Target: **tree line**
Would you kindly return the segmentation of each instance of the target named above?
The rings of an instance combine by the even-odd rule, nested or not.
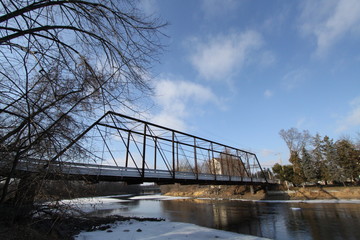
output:
[[[314,184],[341,184],[346,185],[347,183],[354,184],[359,183],[360,177],[360,140],[354,141],[348,138],[343,138],[339,140],[335,141],[328,136],[323,137],[319,134],[313,136],[306,130],[300,132],[297,128],[292,128],[287,130],[282,129],[279,133],[287,145],[290,152],[289,165],[285,165],[275,164],[272,169],[277,178],[283,181],[291,182],[295,185]]]

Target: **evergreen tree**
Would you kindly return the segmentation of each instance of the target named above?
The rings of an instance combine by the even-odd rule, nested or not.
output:
[[[313,166],[317,181],[325,180],[325,176],[327,175],[326,171],[327,171],[324,159],[323,152],[323,142],[320,135],[318,134],[316,134],[314,138],[313,136],[312,144],[313,148],[311,152],[311,156],[313,160]]]
[[[292,180],[292,181],[295,185],[299,185],[307,181],[306,180],[302,166],[301,159],[299,156],[298,152],[294,151],[291,154],[289,161],[293,164],[293,168],[294,176]]]
[[[309,151],[306,147],[310,135],[305,131],[301,134],[297,129],[293,128],[288,130],[281,130],[280,134],[286,143],[290,151],[290,155],[289,162],[293,165],[288,165],[282,166],[278,164],[274,165],[273,170],[277,177],[281,180],[285,180],[293,183],[297,185],[301,184],[307,181],[313,182],[324,181],[326,185],[329,182],[342,182],[344,185],[346,181],[360,181],[360,133],[358,133],[358,138],[354,142],[348,139],[343,139],[334,143],[333,139],[326,136],[322,138],[318,133],[312,139],[311,143],[313,148]],[[288,171],[289,166],[293,171]]]
[[[343,175],[344,180],[349,180],[353,181],[357,178],[359,177],[360,171],[359,151],[356,150],[355,145],[348,140],[344,139],[336,142],[335,147],[336,145],[336,150],[337,154],[339,167],[342,169]]]
[[[317,182],[318,179],[317,170],[315,166],[315,162],[309,152],[303,146],[301,153],[302,157],[301,162],[303,172],[305,177],[307,181],[313,182]]]
[[[294,183],[293,182],[294,174],[293,170],[293,166],[291,165],[281,165],[277,163],[272,167],[272,169],[274,173],[276,178],[283,182],[286,181]]]
[[[327,136],[325,136],[323,140],[323,152],[325,159],[325,164],[326,170],[325,181],[332,181],[343,182],[345,181],[344,174],[343,170],[340,165],[336,149],[332,139],[331,139]]]

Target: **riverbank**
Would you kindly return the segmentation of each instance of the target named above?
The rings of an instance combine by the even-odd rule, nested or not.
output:
[[[30,239],[35,240],[46,240],[50,239],[55,240],[73,240],[75,235],[79,234],[82,232],[107,231],[117,222],[127,222],[131,221],[142,222],[157,222],[164,221],[164,219],[151,218],[129,217],[117,216],[101,217],[67,216],[54,214],[50,217],[45,218],[43,217],[37,217],[21,222],[11,223],[3,221],[0,221],[0,239],[5,240],[26,240]],[[99,238],[103,240],[107,238]]]
[[[289,200],[326,200],[331,199],[338,200],[345,199],[343,200],[354,199],[360,199],[360,187],[356,186],[350,187],[316,187],[298,188],[294,188],[288,191],[284,191],[285,194],[289,196]],[[272,199],[271,198],[275,193],[270,191],[268,194],[268,199]]]
[[[0,223],[0,239],[9,240],[44,240],[48,239],[59,240],[75,240],[126,239],[155,239],[159,240],[172,239],[242,239],[246,240],[261,239],[265,239],[259,237],[218,230],[204,227],[188,223],[170,222],[160,218],[129,216],[110,215],[103,217],[92,216],[91,213],[95,211],[108,210],[121,208],[121,203],[132,201],[145,200],[168,200],[183,199],[176,197],[168,197],[160,195],[135,196],[129,195],[115,195],[114,196],[87,198],[80,198],[69,200],[63,200],[55,203],[47,203],[46,206],[50,208],[35,217],[16,222],[6,221],[6,218],[1,218]],[[118,199],[121,198],[127,197],[127,199]]]
[[[103,231],[82,232],[74,237],[75,240],[97,240],[104,239],[111,240],[126,239],[143,240],[147,239],[166,240],[182,240],[195,239],[199,240],[216,239],[241,240],[254,240],[267,239],[254,236],[207,228],[198,226],[193,224],[176,222],[168,222],[166,221],[158,222],[121,221],[123,222],[117,222],[111,225],[111,227]]]
[[[307,188],[308,192],[301,188],[297,190],[291,190],[285,194],[301,194],[300,200],[277,200],[266,200],[265,196],[270,194],[258,189],[255,194],[240,192],[241,188],[223,187],[221,191],[211,188],[211,191],[217,193],[216,195],[205,195],[207,188],[201,187],[192,193],[198,196],[186,201],[187,197],[172,197],[161,195],[151,195],[141,196],[123,195],[65,200],[45,205],[58,210],[59,214],[50,214],[49,209],[45,208],[46,216],[41,215],[27,222],[13,224],[8,221],[0,221],[0,239],[32,239],[39,240],[52,239],[56,240],[63,239],[73,239],[74,235],[83,234],[80,236],[103,236],[98,238],[86,237],[88,239],[110,239],[114,232],[122,239],[149,239],[151,235],[154,240],[163,233],[163,230],[156,233],[153,229],[174,229],[167,237],[176,239],[180,236],[190,236],[195,239],[209,239],[210,235],[204,234],[214,230],[200,227],[196,230],[194,226],[177,226],[177,221],[182,221],[186,214],[193,214],[198,211],[197,221],[189,221],[200,225],[210,219],[216,219],[216,222],[224,224],[224,215],[228,216],[227,221],[242,215],[245,219],[252,218],[251,212],[241,210],[241,206],[246,205],[245,210],[254,202],[282,202],[291,205],[288,211],[292,214],[288,216],[294,217],[294,212],[309,212],[314,206],[318,207],[322,203],[360,204],[360,200],[357,196],[360,187],[353,187],[345,189],[329,188],[322,189],[330,200],[319,200],[319,189]],[[174,213],[183,208],[188,209],[189,213],[183,212],[180,218],[172,218],[167,220],[174,221],[170,224],[162,219],[155,219],[151,217],[159,217],[168,218],[168,216],[157,212],[158,206],[165,207],[168,213]],[[134,214],[124,214],[125,217],[111,215],[113,210],[122,209],[126,212],[128,207],[137,207],[137,203],[144,206],[141,211],[133,211]],[[233,216],[225,210],[227,205],[236,206],[238,213]],[[212,201],[212,199],[220,200],[224,199],[238,199],[241,201],[213,201],[210,205],[205,201]],[[234,239],[255,239],[250,236],[236,235]],[[349,196],[349,199],[359,199],[357,200],[340,200],[334,196]],[[312,195],[316,194],[315,201],[303,196],[307,194]],[[105,216],[91,214],[95,211],[105,212]],[[277,198],[284,191],[273,191]],[[279,212],[287,212],[283,210],[270,211],[270,215]],[[186,234],[179,233],[175,228],[183,229]],[[258,235],[255,233],[245,231],[241,233]],[[148,218],[138,218],[132,216],[144,216]],[[257,204],[253,206],[257,208],[263,206]],[[123,210],[116,212],[122,216]],[[154,220],[160,223],[147,223]],[[223,236],[216,233],[212,233],[216,236]],[[149,210],[148,202],[152,204]],[[129,228],[137,225],[136,229]],[[213,227],[208,224],[204,227]],[[177,196],[185,194],[180,192]],[[252,199],[246,197],[250,194]],[[272,235],[259,235],[272,237]],[[259,232],[265,231],[266,227]],[[169,200],[180,200],[178,201],[167,201]],[[71,216],[65,214],[76,214]],[[211,198],[206,200],[201,198]],[[314,205],[306,203],[315,203]],[[189,217],[193,219],[194,215]]]
[[[262,189],[254,187],[253,191],[251,191],[249,186],[209,186],[189,185],[185,186],[179,185],[168,187],[162,187],[162,193],[167,196],[189,197],[196,198],[211,198],[232,199],[255,200],[325,200],[334,199],[332,200],[347,199],[360,199],[360,186],[344,187],[332,186],[291,188],[290,190],[277,189],[265,191]]]

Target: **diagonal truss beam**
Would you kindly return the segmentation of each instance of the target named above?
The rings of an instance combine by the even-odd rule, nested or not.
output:
[[[75,144],[81,145],[83,140],[89,132],[95,129],[99,132],[100,143],[104,144],[110,158],[122,172],[130,168],[128,158],[132,158],[132,164],[138,172],[140,178],[145,179],[148,172],[154,173],[158,171],[168,172],[169,176],[174,180],[187,177],[188,175],[192,175],[198,180],[200,175],[210,177],[215,181],[225,177],[229,182],[233,179],[251,179],[251,181],[260,175],[268,184],[268,180],[263,170],[255,153],[228,146],[224,144],[162,126],[114,112],[109,111],[91,125],[54,156],[45,167],[46,168],[52,163],[60,161],[59,159],[66,162],[66,152]],[[99,127],[106,129],[113,134],[102,134]],[[123,152],[126,154],[122,157],[116,156],[118,152]]]

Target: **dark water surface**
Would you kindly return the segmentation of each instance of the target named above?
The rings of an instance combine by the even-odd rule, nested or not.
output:
[[[321,203],[281,202],[261,202],[225,200],[179,199],[181,200],[133,200],[126,202],[121,202],[118,209],[97,211],[95,215],[103,215],[118,214],[122,215],[164,218],[171,221],[193,223],[201,226],[269,238],[278,239],[360,239],[360,203]]]

